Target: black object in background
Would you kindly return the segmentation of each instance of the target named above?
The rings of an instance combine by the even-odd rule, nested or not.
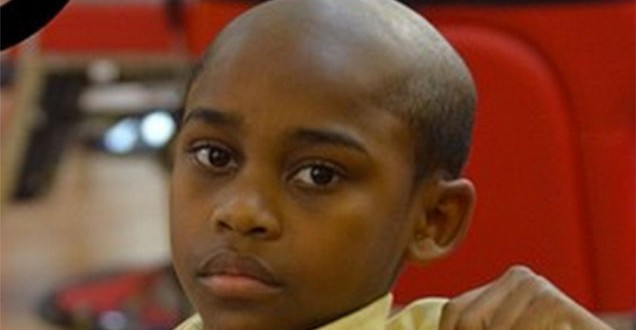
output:
[[[69,142],[75,126],[80,120],[81,112],[78,106],[78,96],[88,81],[80,70],[77,74],[61,73],[52,73],[47,76],[37,116],[39,119],[29,138],[25,156],[16,189],[14,193],[14,199],[26,199],[36,197],[45,192],[51,185],[65,148]]]
[[[67,4],[69,0],[12,0],[0,7],[0,30],[1,34],[0,41],[0,51],[15,45],[24,40],[42,28],[56,16],[63,8]]]

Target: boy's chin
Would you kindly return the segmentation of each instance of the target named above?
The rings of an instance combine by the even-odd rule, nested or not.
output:
[[[308,329],[314,329],[329,323],[343,315],[334,315],[330,316],[322,315],[299,315],[303,313],[286,311],[288,312],[284,312],[279,308],[268,308],[264,306],[245,305],[241,307],[237,304],[228,306],[209,308],[207,314],[205,310],[199,310],[199,314],[202,319],[204,330],[257,330],[268,329],[285,330]]]
[[[219,315],[209,320],[203,319],[203,330],[237,330],[242,329],[246,330],[255,329],[262,329],[267,323],[263,322],[260,318],[255,317],[253,318],[247,315],[237,316],[223,315]],[[266,328],[270,328],[269,326]]]
[[[214,301],[206,301],[196,305],[199,314],[203,322],[203,330],[229,330],[242,329],[246,330],[257,329],[292,329],[293,322],[287,319],[292,315],[280,315],[282,314],[273,301],[264,302],[244,301],[236,300],[220,301],[215,299]]]
[[[268,315],[263,313],[230,311],[221,311],[208,316],[201,315],[203,322],[203,330],[244,330],[279,329],[283,330],[288,329],[299,329],[306,328],[298,324],[295,323],[291,320],[286,320],[278,313],[267,313]]]

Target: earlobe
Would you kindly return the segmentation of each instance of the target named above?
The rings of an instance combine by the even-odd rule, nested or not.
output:
[[[435,182],[429,183],[432,187],[421,198],[424,205],[416,222],[412,238],[408,246],[407,259],[422,264],[427,264],[432,261],[442,258],[455,250],[466,234],[473,211],[475,202],[475,190],[473,185],[469,180],[461,178],[449,181],[442,180]]]

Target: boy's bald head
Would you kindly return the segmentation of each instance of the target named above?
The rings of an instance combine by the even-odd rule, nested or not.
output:
[[[203,73],[221,77],[229,71],[244,70],[252,80],[254,71],[265,72],[276,77],[275,82],[287,88],[289,92],[313,90],[319,95],[326,84],[346,90],[360,104],[388,109],[405,118],[419,139],[416,153],[420,175],[426,175],[435,171],[444,171],[445,176],[458,177],[467,156],[470,143],[475,102],[475,91],[469,72],[460,58],[439,33],[419,15],[399,3],[389,0],[272,0],[251,10],[234,21],[221,33],[209,49],[193,76],[191,86],[195,86],[199,76]]]
[[[474,92],[469,74],[456,53],[425,20],[399,3],[386,0],[273,0],[253,8],[229,25],[212,45],[189,86],[182,128],[175,142],[175,160],[171,189],[171,230],[173,257],[180,281],[199,312],[206,329],[313,329],[345,316],[388,293],[406,259],[427,263],[452,251],[464,233],[474,200],[472,185],[465,179],[450,180],[459,174],[468,149],[473,116]]]

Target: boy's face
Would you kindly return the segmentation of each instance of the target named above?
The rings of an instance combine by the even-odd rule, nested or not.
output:
[[[266,60],[251,52],[242,52],[213,70],[205,69],[189,91],[183,126],[177,140],[177,151],[172,181],[171,224],[174,263],[184,288],[203,318],[206,329],[297,329],[314,327],[337,318],[370,302],[388,291],[399,270],[417,218],[422,214],[414,183],[414,140],[410,129],[399,117],[374,105],[368,96],[375,79],[351,67],[344,70],[330,70],[322,65],[323,61],[287,53],[284,58]]]

